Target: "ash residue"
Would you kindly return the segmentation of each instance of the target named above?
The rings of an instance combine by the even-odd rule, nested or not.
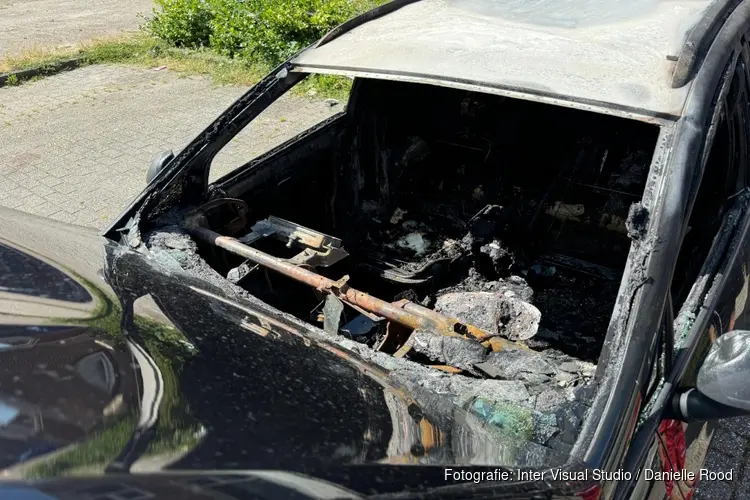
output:
[[[533,351],[520,349],[507,349],[496,352],[488,354],[486,361],[476,367],[492,378],[528,380],[531,376],[531,382],[537,384],[548,382],[557,371],[547,359],[541,354]]]
[[[474,325],[492,334],[500,335],[511,340],[523,340],[531,338],[536,334],[541,316],[540,311],[531,304],[516,297],[512,291],[508,294],[496,292],[458,292],[445,294],[438,297],[435,307],[436,311],[451,317],[455,317],[465,323]]]
[[[468,339],[457,337],[449,337],[437,335],[430,332],[414,331],[414,350],[425,355],[434,361],[444,363],[474,373],[474,365],[483,361],[487,355],[486,350],[482,345],[475,341]]]
[[[437,292],[438,296],[456,292],[474,292],[478,291],[499,293],[505,296],[516,296],[523,300],[528,302],[532,299],[534,292],[524,279],[519,276],[511,276],[505,279],[489,280],[475,268],[468,269],[467,277],[459,283],[450,287],[444,288]]]
[[[196,243],[184,229],[178,226],[173,225],[163,227],[146,234],[143,239],[150,252],[150,256],[159,264],[176,272],[186,272],[203,280],[235,296],[247,299],[251,295],[245,290],[229,282],[200,257]]]

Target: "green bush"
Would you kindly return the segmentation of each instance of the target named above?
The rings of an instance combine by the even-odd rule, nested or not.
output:
[[[214,16],[213,7],[210,0],[156,0],[156,4],[162,9],[154,12],[154,16],[148,24],[148,28],[156,36],[176,46],[193,48],[208,46],[210,40],[212,23]]]
[[[256,31],[257,11],[261,8],[262,0],[249,0],[245,1],[235,0],[212,0],[214,16],[211,26],[210,46],[219,53],[232,57],[249,53],[248,43],[250,39],[249,33]]]
[[[160,7],[150,25],[153,34],[175,45],[193,47],[207,45],[222,54],[268,64],[276,64],[308,45],[345,20],[385,2],[387,0],[156,0]]]

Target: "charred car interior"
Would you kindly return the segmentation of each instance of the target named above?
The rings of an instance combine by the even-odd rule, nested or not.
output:
[[[589,112],[457,89],[365,79],[357,80],[346,111],[225,177],[211,187],[209,201],[200,206],[177,206],[141,228],[145,248],[156,259],[206,277],[231,292],[254,297],[321,330],[332,341],[385,368],[423,404],[450,420],[456,406],[492,430],[490,442],[507,447],[511,437],[522,443],[501,457],[508,463],[544,464],[568,455],[588,407],[599,357],[606,336],[632,240],[645,233],[646,213],[640,205],[659,131],[655,125]]]

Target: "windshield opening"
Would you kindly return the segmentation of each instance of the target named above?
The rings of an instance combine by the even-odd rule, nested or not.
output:
[[[157,224],[143,239],[152,252],[168,256],[195,274],[218,273],[225,289],[259,300],[319,333],[324,340],[383,370],[389,382],[406,390],[420,411],[387,393],[382,397],[395,429],[374,455],[353,453],[338,458],[347,463],[477,464],[534,467],[560,465],[566,461],[597,386],[594,377],[630,248],[631,238],[646,230],[640,205],[659,131],[655,125],[596,113],[444,87],[377,80],[358,80],[345,111],[253,160],[214,186],[218,195],[198,211],[200,217],[179,225]],[[254,334],[270,338],[275,325],[266,320],[246,327]],[[216,239],[218,235],[236,238],[230,244]],[[362,438],[372,450],[372,436]]]

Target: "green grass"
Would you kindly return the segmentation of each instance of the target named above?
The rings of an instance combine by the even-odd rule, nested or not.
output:
[[[348,78],[336,75],[310,75],[293,89],[295,93],[326,98],[334,98],[344,102],[348,99],[352,85],[352,80]]]
[[[104,429],[72,448],[55,455],[51,460],[43,461],[29,468],[24,474],[27,479],[37,479],[54,477],[63,475],[76,468],[97,465],[105,465],[111,462],[127,443],[131,436],[137,420],[136,414],[127,414],[117,418]]]
[[[100,64],[122,64],[145,68],[166,68],[186,76],[195,75],[209,76],[215,85],[235,85],[252,86],[272,68],[264,63],[251,63],[244,60],[222,56],[207,48],[193,49],[177,48],[162,40],[143,34],[133,36],[98,40],[81,45],[75,49],[48,51],[35,50],[11,57],[0,59],[0,73],[36,68],[48,68],[58,63],[74,58],[83,58],[83,65]],[[348,95],[351,83],[348,78],[326,75],[312,75],[293,89],[296,95],[313,95],[320,98],[335,98],[343,101]],[[13,74],[8,81],[8,85],[17,85],[23,83]]]

